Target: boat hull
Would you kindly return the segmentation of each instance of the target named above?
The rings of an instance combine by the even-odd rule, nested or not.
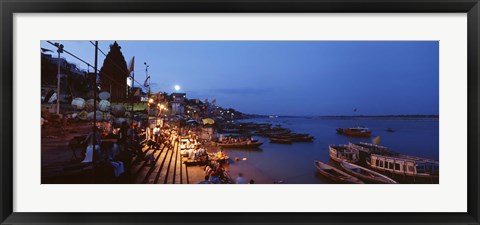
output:
[[[376,172],[354,164],[348,162],[342,161],[340,165],[344,171],[351,175],[356,177],[366,182],[372,183],[383,184],[394,184],[398,183],[394,180],[386,176]]]
[[[338,169],[334,168],[334,167],[319,161],[314,161],[315,166],[320,174],[333,181],[337,183],[359,184],[365,183],[360,180]]]
[[[341,134],[347,136],[355,137],[359,137],[366,138],[371,137],[371,131],[366,128],[337,128],[336,130],[337,134]]]
[[[273,143],[278,143],[287,144],[291,144],[292,142],[292,140],[290,139],[272,138],[270,138],[270,141]]]
[[[255,148],[260,146],[264,143],[262,142],[254,142],[250,144],[243,143],[223,144],[218,144],[220,147],[225,148]]]

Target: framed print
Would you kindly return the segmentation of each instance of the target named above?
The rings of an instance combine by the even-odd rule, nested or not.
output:
[[[312,223],[366,224],[375,223],[418,224],[478,224],[478,85],[478,1],[344,1],[332,2],[319,0],[306,2],[280,1],[164,1],[132,2],[2,1],[2,85],[1,224],[95,223],[207,224],[216,222],[237,224]]]

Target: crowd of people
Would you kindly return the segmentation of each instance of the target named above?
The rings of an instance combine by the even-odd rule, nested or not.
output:
[[[112,123],[106,122],[101,122],[97,124],[82,142],[86,146],[82,163],[90,165],[95,171],[98,183],[104,182],[109,183],[113,180],[123,180],[128,183],[131,169],[134,164],[144,161],[146,165],[155,166],[155,158],[153,152],[143,151],[143,147],[146,145],[151,149],[158,150],[163,142],[170,150],[173,146],[173,138],[178,137],[176,129],[170,129],[168,128],[162,129],[158,126],[153,129],[153,132],[148,132],[149,128],[145,130],[151,135],[148,138],[139,127],[132,127],[127,122],[123,122],[120,127],[115,127]]]
[[[233,183],[232,180],[229,175],[225,170],[220,162],[216,161],[211,161],[206,165],[204,169],[205,173],[205,180],[200,182],[199,184],[228,184]]]
[[[161,128],[157,125],[155,128],[142,130],[137,127],[132,127],[124,121],[119,127],[115,127],[112,123],[102,122],[97,124],[82,142],[86,146],[82,163],[87,164],[96,171],[94,172],[96,183],[115,183],[115,180],[127,183],[131,182],[130,173],[134,164],[144,161],[146,165],[155,166],[155,161],[154,152],[164,145],[169,149],[173,149],[175,140],[181,143],[181,139],[187,139],[184,156],[192,160],[200,162],[204,165],[205,179],[199,184],[254,184],[253,180],[247,181],[240,172],[236,179],[232,179],[225,169],[223,165],[228,162],[228,156],[222,151],[208,154],[205,143],[201,143],[194,132],[190,132],[180,131],[177,127],[171,128],[167,127]],[[249,139],[233,139],[230,137],[226,141],[252,141]],[[145,145],[154,151],[143,151]]]

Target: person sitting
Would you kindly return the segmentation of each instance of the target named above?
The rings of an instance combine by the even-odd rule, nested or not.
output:
[[[82,143],[86,143],[87,144],[85,157],[82,163],[89,163],[93,161],[93,157],[94,151],[96,151],[100,150],[101,135],[99,132],[97,127],[95,126],[92,131],[92,132],[89,133],[86,138]],[[95,144],[95,148],[93,147]]]
[[[198,150],[195,148],[193,151],[193,159],[196,160],[198,159]]]
[[[210,174],[210,180],[209,178],[210,183],[215,184],[219,184],[221,183],[220,180],[216,174],[212,171]]]
[[[210,174],[210,173],[212,170],[211,166],[209,165],[208,164],[205,168],[205,174],[208,174],[206,175]]]
[[[209,175],[205,175],[204,180],[199,182],[198,184],[211,184],[211,182],[209,180],[210,176]]]
[[[247,184],[246,179],[244,178],[242,173],[239,173],[237,178],[236,180],[236,184]]]
[[[160,127],[158,124],[153,130],[154,137],[154,141],[158,143],[160,143],[159,141],[160,131]]]

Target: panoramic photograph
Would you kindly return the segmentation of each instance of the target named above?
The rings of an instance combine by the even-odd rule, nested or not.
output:
[[[41,184],[248,184],[252,185],[333,184],[439,184],[439,41],[429,41],[209,41],[41,40],[40,44],[41,78]]]

